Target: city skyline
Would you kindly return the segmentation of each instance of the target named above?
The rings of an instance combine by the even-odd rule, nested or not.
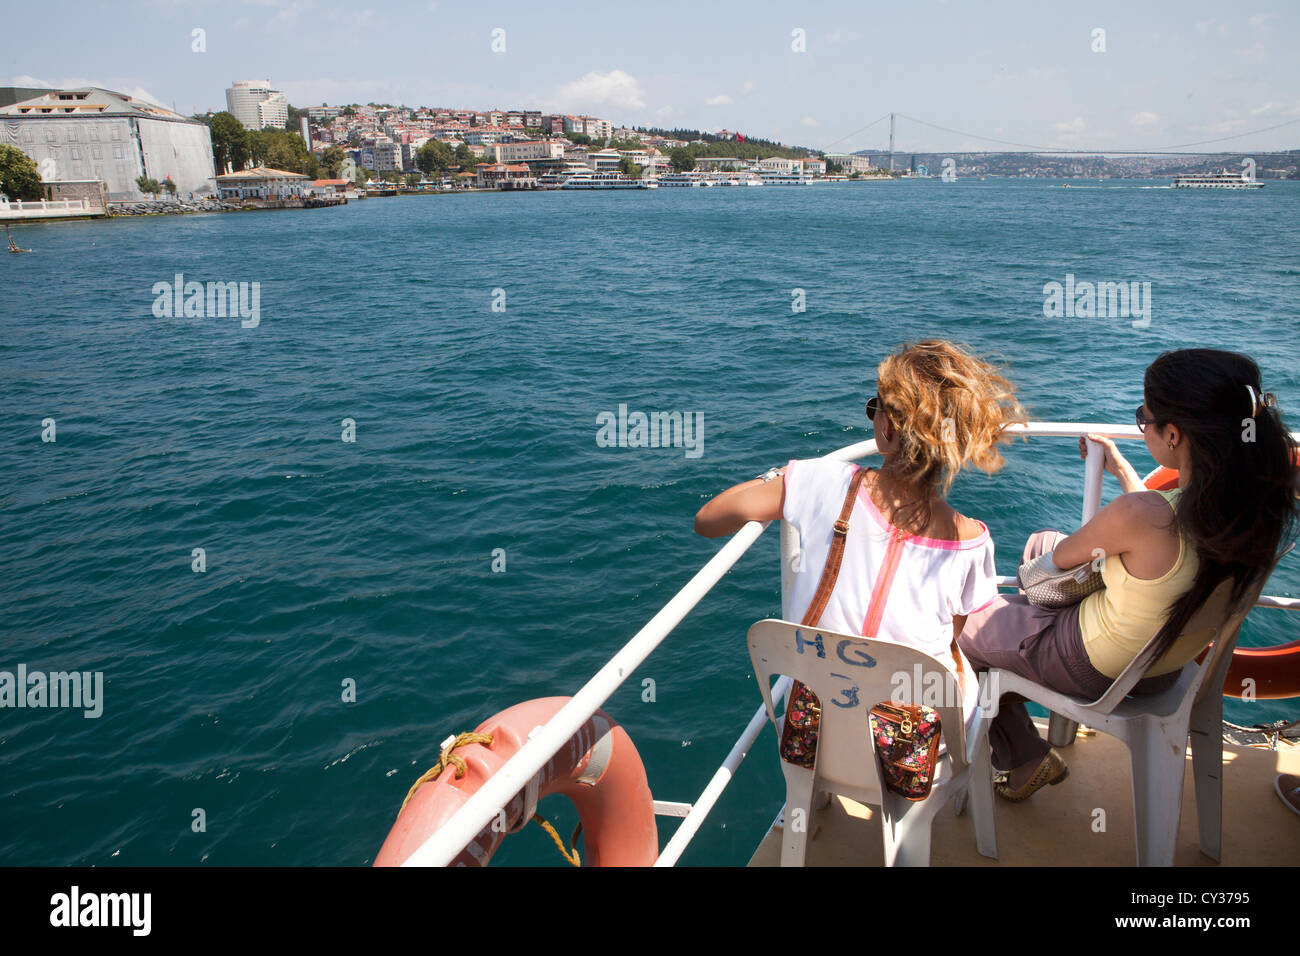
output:
[[[5,81],[12,86],[104,86],[189,113],[225,109],[225,90],[234,82],[267,78],[295,107],[374,101],[414,107],[523,108],[598,115],[618,125],[738,131],[751,136],[836,152],[880,148],[889,137],[885,123],[861,129],[891,110],[935,125],[899,120],[898,151],[985,151],[1022,145],[1071,149],[1153,149],[1253,133],[1206,146],[1206,150],[1286,150],[1300,143],[1300,67],[1288,50],[1300,24],[1300,13],[1279,0],[1261,0],[1234,17],[1212,2],[1160,3],[1137,11],[1115,2],[1063,14],[1016,1],[972,11],[944,1],[921,10],[863,10],[837,2],[790,9],[767,3],[724,12],[673,4],[647,9],[574,6],[564,16],[510,3],[486,13],[427,2],[388,5],[381,10],[306,0],[246,0],[236,3],[145,1],[112,11],[74,2],[74,14],[102,41],[84,48],[45,30],[38,10],[22,8],[11,15],[25,49],[8,53]],[[128,44],[150,52],[130,60],[120,53]]]

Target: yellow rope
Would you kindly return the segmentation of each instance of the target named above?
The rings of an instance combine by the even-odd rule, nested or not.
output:
[[[564,858],[574,867],[580,867],[581,863],[576,847],[567,851],[563,842],[552,824],[536,812],[533,817],[552,838]],[[575,840],[578,831],[575,829]]]
[[[482,744],[490,747],[494,738],[488,734],[469,732],[457,735],[455,739],[440,755],[438,762],[416,780],[409,790],[400,810],[404,809],[422,785],[434,779],[449,766],[454,768],[456,780],[462,778],[468,769],[464,758],[453,752],[458,748],[471,744]],[[581,862],[576,847],[576,842],[581,830],[581,823],[576,827],[570,842],[575,846],[571,849],[566,849],[562,840],[551,823],[536,812],[533,817],[552,838],[565,860],[575,867],[581,867]]]
[[[448,766],[454,766],[456,779],[462,778],[467,770],[466,760],[453,752],[458,748],[470,744],[478,743],[490,747],[494,738],[488,734],[468,732],[459,734],[455,739],[440,755],[438,762],[421,776],[411,787],[402,805],[401,810],[405,808],[420,787],[425,783],[434,779]]]

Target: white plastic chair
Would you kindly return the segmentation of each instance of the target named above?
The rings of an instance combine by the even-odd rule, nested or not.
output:
[[[750,657],[767,710],[780,735],[782,727],[773,707],[771,677],[786,674],[804,683],[820,698],[822,713],[814,767],[810,770],[781,760],[787,787],[781,866],[805,866],[808,834],[812,833],[814,796],[827,790],[881,808],[885,865],[924,866],[929,865],[931,821],[946,801],[954,797],[960,813],[968,788],[979,853],[997,858],[990,756],[987,741],[974,730],[981,717],[973,671],[966,665],[969,678],[960,684],[962,700],[927,699],[924,690],[951,687],[950,671],[939,661],[916,648],[769,619],[755,623],[747,632]],[[906,701],[934,706],[940,717],[943,742],[930,795],[925,801],[911,802],[882,788],[869,723],[869,711],[878,702],[891,700],[899,684],[895,675],[904,675],[922,698]]]
[[[1061,717],[1123,740],[1130,752],[1137,863],[1141,866],[1173,866],[1181,810],[1186,748],[1190,734],[1201,852],[1217,861],[1220,857],[1222,801],[1222,689],[1242,622],[1261,594],[1267,580],[1267,574],[1224,619],[1225,582],[1193,616],[1184,632],[1209,631],[1213,645],[1201,664],[1187,662],[1173,687],[1158,694],[1127,696],[1155,660],[1154,636],[1098,700],[1089,703],[1056,691],[1006,670],[992,669],[981,676],[981,694],[988,682],[1001,695],[1016,693],[1052,711],[1054,724]],[[988,721],[977,728],[981,736],[987,738]]]

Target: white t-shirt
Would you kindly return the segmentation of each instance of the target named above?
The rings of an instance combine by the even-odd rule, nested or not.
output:
[[[950,658],[953,617],[972,613],[988,605],[997,595],[994,545],[986,527],[976,539],[954,541],[914,536],[892,526],[876,507],[864,485],[852,510],[840,573],[819,625],[824,629],[873,637],[919,648],[942,662]],[[791,595],[791,621],[801,621],[811,602],[824,569],[836,522],[857,465],[826,459],[790,460],[784,473],[785,497],[783,517],[799,531],[802,552]]]

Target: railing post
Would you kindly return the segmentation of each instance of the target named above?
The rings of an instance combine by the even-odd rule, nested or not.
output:
[[[1082,510],[1082,524],[1087,524],[1095,515],[1100,507],[1105,450],[1101,445],[1085,437],[1086,458]],[[1077,736],[1078,723],[1053,712],[1049,712],[1048,742],[1051,746],[1059,748],[1073,745]]]
[[[783,518],[780,524],[781,598],[782,619],[790,621],[790,601],[794,580],[802,562],[800,537],[798,531]]]
[[[1104,448],[1098,443],[1086,438],[1084,438],[1087,455],[1085,463],[1085,473],[1082,514],[1082,524],[1089,522],[1099,509],[1102,489],[1103,464],[1105,456]]]

